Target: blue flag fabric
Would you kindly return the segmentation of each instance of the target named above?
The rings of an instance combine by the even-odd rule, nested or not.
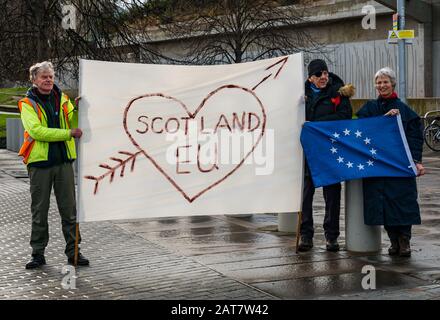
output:
[[[301,134],[301,141],[315,188],[349,180],[370,177],[412,177],[416,176],[417,171],[411,155],[403,128],[400,115],[396,116],[382,116],[353,120],[306,122],[303,127]]]

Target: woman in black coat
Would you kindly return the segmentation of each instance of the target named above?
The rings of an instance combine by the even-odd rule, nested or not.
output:
[[[366,225],[384,225],[391,242],[391,246],[388,251],[390,255],[397,255],[407,257],[411,255],[410,242],[412,225],[421,224],[420,211],[417,199],[417,187],[415,178],[382,178],[368,178],[363,180],[364,204],[364,219]],[[418,177],[426,173],[422,164],[423,134],[423,127],[419,116],[408,106],[400,100],[395,92],[396,80],[395,72],[389,68],[383,68],[375,74],[375,83],[379,96],[376,100],[368,101],[356,115],[360,118],[371,117],[383,115],[388,116],[395,116],[400,114],[408,144],[417,169]]]

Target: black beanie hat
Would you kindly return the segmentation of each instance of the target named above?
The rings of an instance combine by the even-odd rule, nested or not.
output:
[[[324,71],[328,71],[328,69],[327,65],[325,61],[320,59],[315,59],[311,61],[308,66],[308,75],[309,77],[318,72]]]

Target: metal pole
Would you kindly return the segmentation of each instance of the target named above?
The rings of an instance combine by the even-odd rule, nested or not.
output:
[[[400,99],[405,103],[407,103],[406,98],[407,98],[406,77],[406,54],[405,39],[398,39],[398,57],[399,83],[399,87],[398,87]],[[399,21],[399,30],[405,30],[405,0],[397,0],[397,5]]]
[[[79,224],[77,221],[76,225],[75,236],[74,255],[74,266],[76,267],[78,262],[79,250]]]

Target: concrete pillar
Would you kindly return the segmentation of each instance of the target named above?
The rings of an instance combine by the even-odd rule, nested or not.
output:
[[[432,45],[432,59],[433,67],[432,71],[433,79],[433,97],[440,97],[440,19],[436,18],[437,19],[433,19],[432,40],[433,40]],[[440,3],[432,3],[433,13],[433,17],[440,17]]]
[[[346,247],[347,251],[356,252],[377,252],[381,250],[381,226],[368,226],[364,224],[363,207],[363,193],[362,180],[345,181],[345,231]]]
[[[297,211],[293,213],[278,213],[278,231],[283,232],[296,233],[297,231],[298,215]]]
[[[7,143],[6,148],[11,151],[18,152],[23,142],[24,129],[20,118],[7,118],[6,121],[6,137]]]

